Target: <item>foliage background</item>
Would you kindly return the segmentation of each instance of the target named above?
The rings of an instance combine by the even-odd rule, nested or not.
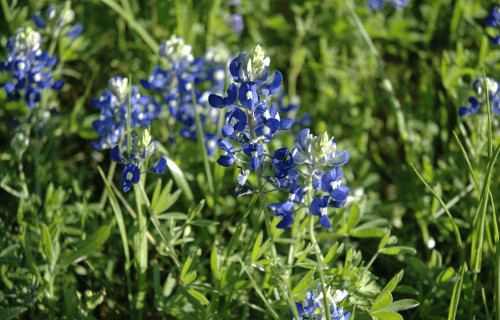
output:
[[[411,1],[407,8],[395,11],[389,3],[382,11],[371,11],[365,1],[326,0],[288,1],[280,0],[244,1],[238,9],[223,1],[105,1],[72,1],[76,19],[84,24],[84,34],[67,50],[56,53],[66,58],[62,73],[67,83],[59,97],[61,116],[55,118],[40,155],[42,195],[18,200],[4,186],[19,189],[17,160],[9,142],[13,132],[4,125],[0,126],[0,200],[0,306],[5,313],[18,311],[20,318],[124,317],[173,318],[271,318],[238,260],[248,258],[229,244],[236,237],[236,247],[254,243],[263,224],[257,220],[258,206],[250,206],[251,198],[232,198],[234,182],[231,170],[213,169],[221,193],[215,200],[206,189],[201,157],[193,153],[197,146],[189,141],[168,146],[164,129],[159,124],[152,129],[181,168],[194,196],[191,200],[184,192],[168,211],[174,215],[162,220],[173,234],[182,231],[176,246],[184,264],[192,257],[191,271],[197,272],[196,281],[184,283],[168,258],[149,244],[144,307],[128,306],[121,239],[110,204],[103,197],[105,186],[96,166],[109,168],[109,154],[92,151],[89,142],[96,137],[91,125],[97,114],[88,101],[99,95],[110,77],[131,75],[134,83],[147,76],[160,59],[144,39],[141,29],[158,45],[172,34],[183,36],[199,57],[212,45],[224,42],[234,54],[260,44],[271,58],[271,67],[282,72],[288,95],[301,97],[300,112],[311,112],[313,133],[329,132],[341,148],[350,151],[351,159],[344,171],[356,202],[334,214],[335,229],[317,234],[324,254],[337,243],[345,247],[329,264],[330,284],[352,293],[346,308],[358,319],[374,317],[369,311],[384,286],[402,269],[405,274],[393,294],[400,299],[415,299],[420,306],[400,313],[407,319],[447,319],[455,285],[460,278],[463,283],[457,314],[482,319],[498,317],[498,229],[494,222],[497,213],[490,203],[498,203],[500,176],[493,170],[486,214],[486,235],[478,250],[482,252],[482,267],[478,273],[467,270],[460,276],[462,263],[452,224],[440,205],[413,171],[412,163],[446,204],[459,228],[467,261],[474,250],[475,221],[482,196],[474,190],[472,174],[485,181],[487,164],[492,162],[488,148],[488,119],[485,113],[474,118],[458,118],[458,107],[467,103],[472,81],[483,74],[498,79],[499,49],[488,41],[483,21],[495,3],[491,1],[461,0]],[[2,1],[0,32],[0,55],[5,58],[7,38],[29,21],[36,11],[45,9],[49,1]],[[248,260],[246,264],[283,320],[292,318],[287,303],[273,299],[275,272]],[[57,258],[53,269],[44,247],[44,227],[49,233],[53,248],[59,247],[63,258],[71,255],[88,236],[109,234],[98,247],[72,261]],[[20,102],[8,102],[2,90],[0,96],[2,124],[29,112]],[[307,233],[299,228],[282,236],[277,248],[284,261],[296,236],[307,245]],[[377,246],[388,229],[403,248],[393,255],[378,254]],[[241,36],[233,34],[226,20],[235,9],[244,16],[245,28]],[[28,152],[23,160],[29,187],[34,185],[33,155]],[[378,54],[378,59],[361,34],[351,10],[358,15]],[[138,228],[122,206],[131,247]],[[292,288],[308,275],[308,268],[295,267]],[[193,288],[211,300],[207,306],[185,292]],[[498,145],[498,119],[492,119],[492,145]],[[385,88],[379,63],[394,89],[394,97]],[[471,172],[453,132],[457,134],[471,162]],[[148,181],[147,192],[152,195],[157,180]],[[359,218],[349,225],[353,210],[360,210]],[[362,235],[356,227],[368,223],[368,232]],[[8,82],[8,73],[0,73],[0,83]],[[162,177],[163,185],[173,177],[169,173]],[[207,203],[201,210],[194,209],[203,199]],[[136,268],[130,268],[130,277],[136,279]],[[270,257],[264,245],[259,254]],[[271,195],[268,203],[280,200],[278,196]],[[368,271],[363,267],[376,255]],[[171,194],[181,187],[173,183]],[[391,100],[395,97],[399,103],[399,110]],[[311,280],[306,290],[316,288]],[[303,299],[304,290],[294,300]],[[133,203],[133,194],[125,196]],[[283,137],[291,143],[294,137]]]

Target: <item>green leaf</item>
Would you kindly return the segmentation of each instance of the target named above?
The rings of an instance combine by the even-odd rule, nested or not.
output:
[[[377,311],[377,313],[380,312],[396,312],[411,309],[417,307],[419,304],[419,302],[415,300],[411,299],[403,299],[394,302],[390,304],[386,307]]]
[[[42,223],[42,238],[41,240],[44,253],[47,259],[52,263],[53,254],[51,237],[48,229],[46,225]]]
[[[184,197],[185,197],[188,202],[192,202],[194,198],[193,194],[185,177],[182,171],[178,165],[171,159],[169,157],[165,157],[167,161],[167,166],[169,169],[171,173],[173,178],[177,185],[183,192]]]
[[[355,227],[358,222],[360,218],[360,211],[359,206],[355,203],[354,203],[351,208],[351,210],[349,216],[347,220],[347,224],[346,228],[347,230],[351,230],[354,226]]]
[[[455,319],[458,307],[459,304],[461,291],[464,277],[464,274],[466,267],[465,263],[461,266],[460,271],[460,275],[455,283],[453,290],[451,301],[449,309],[448,320],[453,320]]]
[[[375,313],[372,313],[372,315],[381,320],[403,320],[403,318],[400,314],[393,312],[379,312]]]
[[[374,312],[383,308],[387,307],[393,300],[391,292],[388,290],[383,290],[378,296],[374,302],[370,310],[372,312]]]
[[[311,269],[299,282],[292,291],[292,295],[295,295],[302,292],[308,288],[308,287],[314,279],[313,275],[315,270],[316,269]]]
[[[209,303],[208,299],[201,293],[195,290],[191,289],[189,290],[187,290],[189,294],[199,301],[200,303],[204,305],[208,305]]]
[[[378,251],[380,251],[386,245],[391,233],[389,228],[386,232],[379,243],[378,247]]]
[[[213,277],[216,279],[219,279],[219,271],[220,265],[217,252],[216,247],[217,246],[213,245],[211,250],[210,259],[210,265]]]
[[[269,258],[265,259],[261,259],[254,262],[255,265],[265,265],[269,264],[273,262],[273,258]]]
[[[20,314],[21,308],[20,307],[16,307],[12,308],[0,309],[0,319],[7,320],[12,319]]]
[[[405,271],[402,270],[392,278],[383,289],[382,291],[387,290],[391,292],[395,289],[397,285],[401,280]]]
[[[191,271],[183,277],[181,281],[186,284],[195,280],[197,275],[196,271]]]
[[[60,261],[59,265],[64,267],[69,265],[78,260],[82,260],[86,258],[90,254],[99,250],[100,247],[105,243],[108,238],[110,233],[111,227],[110,225],[106,225],[101,227],[94,233],[82,241],[77,244],[75,250],[70,253],[63,256]]]
[[[151,207],[152,205],[153,211],[155,209],[159,198],[161,187],[162,181],[160,177],[157,182],[154,190],[151,202]],[[172,183],[172,180],[170,180],[169,183]]]
[[[260,249],[262,244],[263,232],[261,231],[258,235],[253,247],[251,259],[251,263],[255,262],[260,256]]]
[[[390,255],[396,255],[402,253],[416,254],[416,249],[410,247],[402,246],[395,246],[393,247],[385,248],[379,251],[381,254]]]
[[[189,269],[190,266],[192,261],[192,257],[190,256],[189,255],[186,261],[183,266],[183,267],[181,271],[180,278],[182,280]]]
[[[342,243],[339,248],[339,245],[337,241],[329,250],[323,261],[323,264],[328,264],[331,260],[335,260],[334,261],[339,257],[343,250],[344,246],[344,244]]]
[[[168,275],[163,287],[162,293],[165,297],[169,297],[171,294],[176,284],[176,279],[174,273],[170,272]]]
[[[167,213],[161,214],[156,217],[159,219],[164,219],[181,220],[185,220],[188,218],[186,214],[185,213],[177,212],[169,212]]]
[[[349,232],[351,236],[359,238],[375,238],[380,237],[384,235],[384,231],[380,228],[358,228],[354,229]]]
[[[189,222],[189,224],[196,226],[205,227],[209,226],[218,225],[219,223],[219,222],[211,220],[203,219],[197,219],[199,220],[194,220]]]

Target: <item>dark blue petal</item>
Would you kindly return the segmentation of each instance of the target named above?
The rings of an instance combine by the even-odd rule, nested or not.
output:
[[[42,16],[41,16],[40,12],[36,12],[34,16],[33,17],[33,21],[36,27],[41,29],[45,29],[46,27],[46,23]]]
[[[232,165],[234,163],[235,159],[235,158],[231,156],[227,156],[221,155],[217,161],[218,164],[222,166],[228,167]]]
[[[223,137],[227,137],[234,133],[234,128],[232,126],[228,125],[224,125],[221,130],[222,134]]]
[[[214,94],[210,94],[208,100],[210,105],[215,108],[221,108],[225,107],[225,105],[223,101],[223,98],[219,96]]]
[[[280,130],[288,130],[292,127],[294,120],[290,118],[285,118],[280,121]]]
[[[261,93],[266,96],[271,95],[278,93],[281,88],[282,80],[282,75],[279,71],[275,71],[272,76],[268,78],[268,79],[264,85],[261,89]]]
[[[154,173],[160,174],[164,172],[166,172],[165,171],[167,167],[167,163],[166,159],[162,157],[150,170]]]
[[[331,227],[331,223],[329,218],[327,217],[329,216],[323,215],[319,217],[319,221],[322,226],[327,229],[329,229]]]
[[[257,170],[257,168],[258,168],[260,164],[259,159],[258,157],[252,157],[250,160],[250,165],[253,170]]]
[[[64,86],[64,80],[58,80],[56,81],[55,81],[53,85],[52,84],[52,88],[55,90],[59,90],[63,88],[62,87]]]
[[[114,161],[118,163],[122,163],[125,162],[125,159],[122,154],[119,146],[116,146],[112,148],[110,152],[111,158]]]
[[[74,39],[78,37],[82,32],[83,30],[83,25],[79,22],[75,24],[66,34],[69,38]]]

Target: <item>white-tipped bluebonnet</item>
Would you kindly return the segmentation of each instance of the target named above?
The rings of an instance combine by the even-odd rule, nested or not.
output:
[[[386,0],[369,0],[368,3],[369,8],[373,10],[378,10],[383,9],[386,3]],[[401,9],[405,7],[409,4],[409,0],[390,0],[390,1],[396,9]]]
[[[157,142],[152,140],[148,129],[144,129],[140,134],[134,134],[132,137],[132,142],[130,148],[130,153],[128,156],[124,156],[124,154],[128,148],[128,142],[126,138],[122,144],[118,144],[113,147],[110,152],[111,158],[114,162],[125,164],[125,166],[121,176],[122,180],[122,187],[124,192],[128,192],[132,185],[140,182],[141,168],[147,159],[151,157],[157,150]],[[147,169],[147,171],[158,174],[165,172],[167,165],[166,159],[162,157],[154,164]]]
[[[228,108],[225,118],[225,123],[220,132],[225,139],[219,139],[219,145],[224,153],[217,161],[220,165],[227,167],[236,165],[240,170],[237,180],[236,195],[260,192],[250,181],[249,176],[252,172],[258,179],[264,180],[264,184],[260,183],[258,187],[286,191],[288,195],[288,201],[272,203],[269,207],[272,212],[282,220],[276,226],[280,228],[289,228],[294,224],[296,211],[305,209],[320,217],[320,222],[325,228],[330,228],[330,222],[326,214],[326,209],[321,209],[321,215],[315,205],[310,208],[311,203],[305,203],[304,191],[310,192],[312,197],[320,197],[324,192],[324,207],[334,207],[339,208],[345,205],[348,187],[342,185],[343,170],[339,167],[348,162],[350,154],[346,151],[337,152],[335,143],[325,133],[317,137],[310,134],[308,129],[301,130],[297,136],[298,145],[290,149],[285,147],[269,152],[268,144],[279,131],[285,132],[291,129],[294,121],[290,118],[281,118],[277,106],[270,100],[281,90],[282,74],[277,70],[270,76],[269,61],[261,47],[258,46],[249,53],[243,52],[230,62],[230,71],[233,82],[227,91],[226,96],[212,94],[208,100],[215,109]],[[229,140],[240,146],[235,148]]]
[[[491,30],[495,32],[493,36],[490,32],[488,32],[488,36],[492,43],[496,45],[500,45],[500,35],[497,34],[499,34],[498,29],[500,29],[500,7],[496,5],[490,12],[490,16],[484,19],[485,22],[488,27],[492,29],[497,29],[495,30]]]
[[[227,49],[221,46],[209,49],[205,57],[193,57],[191,46],[185,43],[183,38],[173,35],[159,47],[159,55],[166,60],[166,69],[159,66],[154,67],[148,79],[143,79],[139,81],[145,89],[150,90],[162,95],[164,103],[171,117],[163,117],[171,128],[177,123],[181,125],[179,132],[181,137],[191,140],[197,140],[196,107],[200,116],[201,127],[208,155],[210,156],[214,154],[217,139],[213,139],[220,120],[220,111],[210,108],[209,97],[211,93],[222,94],[225,82],[225,70],[226,62],[229,56]],[[237,94],[228,89],[228,97],[214,103],[223,107],[236,99]],[[175,139],[174,133],[170,132],[171,138]]]
[[[52,76],[52,70],[57,62],[57,58],[49,56],[48,52],[41,50],[42,39],[39,33],[30,27],[17,29],[15,36],[9,37],[7,44],[8,51],[6,62],[0,62],[0,70],[9,71],[12,77],[11,82],[7,82],[4,87],[8,100],[18,100],[24,97],[24,99],[32,111],[41,98],[41,90],[50,90],[48,89],[60,90],[64,84],[64,80],[54,80]]]
[[[317,294],[312,290],[307,293],[303,303],[295,303],[299,314],[299,320],[311,319],[318,320],[326,320],[326,311],[324,303],[324,296],[321,290],[321,284],[318,284],[317,290],[318,294]],[[330,314],[330,320],[347,320],[351,317],[351,312],[345,313],[343,307],[338,307],[339,304],[346,299],[349,293],[345,290],[336,290],[335,294],[331,295],[331,287],[327,288],[326,297],[329,304]]]
[[[489,88],[488,89],[488,97],[492,108],[492,112],[496,115],[500,115],[500,84],[495,79],[487,77],[485,81],[485,77],[480,77],[473,82],[473,90],[477,96],[469,96],[468,101],[469,102],[468,106],[463,106],[459,108],[458,112],[460,116],[464,116],[477,114],[482,106],[487,103],[487,96],[485,91],[485,87]]]
[[[117,76],[110,79],[108,83],[110,90],[105,89],[99,98],[91,98],[92,105],[100,111],[100,118],[92,123],[95,130],[99,135],[99,140],[91,142],[94,150],[98,150],[109,149],[118,143],[126,135],[127,117],[128,108],[130,102],[130,126],[132,130],[136,128],[144,127],[145,128],[151,125],[152,121],[158,117],[161,111],[161,106],[153,97],[141,95],[137,86],[129,86],[128,79]]]
[[[56,5],[50,5],[44,15],[41,11],[36,12],[33,18],[33,23],[38,29],[42,30],[47,34],[55,38],[59,37],[61,34],[71,39],[75,39],[82,33],[83,29],[82,23],[78,22],[72,25],[75,16],[74,12],[69,5],[69,1],[62,8],[58,9]]]

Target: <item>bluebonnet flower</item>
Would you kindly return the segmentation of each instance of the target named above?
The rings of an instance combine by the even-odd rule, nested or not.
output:
[[[244,29],[244,24],[243,17],[242,15],[238,13],[231,14],[229,24],[233,33],[237,35],[241,35]]]
[[[145,161],[157,151],[157,142],[152,140],[148,130],[146,129],[140,134],[134,134],[132,137],[131,151],[128,157],[123,156],[128,146],[128,142],[126,138],[122,145],[118,144],[113,147],[110,152],[111,158],[114,162],[125,164],[121,177],[122,181],[122,188],[124,192],[128,192],[133,184],[140,182],[141,173],[140,169]],[[152,166],[147,169],[147,171],[158,174],[165,172],[167,165],[166,159],[162,157]]]
[[[108,83],[110,90],[106,89],[103,91],[100,97],[91,99],[92,105],[100,111],[100,119],[94,121],[92,124],[95,130],[99,135],[99,141],[92,141],[92,149],[97,150],[108,149],[119,143],[120,139],[123,138],[126,132],[127,120],[127,112],[130,99],[130,125],[131,129],[150,126],[153,120],[157,118],[161,111],[161,106],[153,97],[141,95],[137,86],[133,86],[129,87],[128,78],[123,78],[118,76],[110,79]]]
[[[44,30],[48,34],[55,38],[59,37],[61,34],[71,39],[77,38],[83,32],[83,25],[79,22],[71,25],[75,17],[74,11],[70,8],[69,2],[58,12],[57,5],[50,5],[47,9],[44,16],[40,11],[36,12],[33,18],[33,22],[37,28]]]
[[[368,3],[370,9],[375,10],[379,10],[383,8],[385,6],[386,0],[369,0]],[[390,0],[393,5],[396,9],[401,9],[405,7],[409,4],[409,0]]]
[[[321,290],[321,284],[318,284],[317,290],[318,294],[315,294],[313,290],[308,292],[302,304],[300,303],[296,303],[297,309],[300,317],[299,320],[309,319],[322,320],[326,320],[326,312],[324,304],[324,296]],[[346,299],[349,293],[345,290],[337,290],[333,296],[331,294],[331,287],[328,287],[326,294],[327,299],[329,302],[330,316],[331,316],[330,320],[347,320],[351,317],[351,312],[345,313],[343,307],[337,307],[341,302]]]
[[[488,89],[488,93],[489,101],[492,107],[492,112],[496,115],[500,115],[500,84],[494,79],[490,78],[486,78],[480,77],[473,82],[473,90],[477,97],[469,96],[468,100],[469,102],[468,106],[463,106],[459,108],[458,112],[461,117],[466,116],[472,114],[477,114],[481,107],[487,103],[487,99],[485,89],[485,84]]]
[[[497,33],[498,35],[498,29],[500,29],[500,7],[496,5],[492,10],[489,17],[484,19],[486,25],[492,29],[497,29],[496,35]],[[498,45],[500,44],[500,37],[499,35],[495,36],[491,36],[489,33],[488,36],[490,40],[493,44]]]
[[[229,56],[228,50],[221,46],[210,48],[204,57],[193,57],[191,46],[186,44],[183,38],[173,35],[159,47],[159,55],[168,62],[167,67],[155,66],[148,79],[140,80],[141,85],[146,89],[162,95],[170,117],[165,117],[169,127],[173,127],[177,123],[181,124],[179,131],[181,137],[191,140],[197,140],[196,121],[196,108],[200,116],[200,120],[203,133],[203,137],[208,155],[212,156],[217,146],[216,131],[219,124],[220,111],[209,107],[210,94],[222,94],[225,83],[225,77],[226,62]],[[237,97],[237,93],[230,87],[227,98],[222,98],[215,103],[221,108],[233,102]],[[172,140],[176,138],[170,133]],[[203,87],[203,91],[197,90]]]
[[[276,190],[287,191],[288,200],[271,204],[269,208],[281,221],[277,224],[277,228],[290,228],[295,220],[295,213],[299,210],[305,209],[314,215],[320,216],[320,222],[326,229],[331,226],[326,207],[340,208],[345,205],[349,188],[342,185],[343,172],[340,167],[349,161],[349,154],[346,150],[337,152],[336,145],[325,133],[316,138],[310,134],[308,129],[301,130],[297,136],[298,144],[291,149],[284,147],[276,149],[272,153],[268,151],[269,143],[279,131],[284,132],[291,129],[294,121],[290,118],[281,118],[277,105],[270,100],[280,92],[282,76],[279,70],[270,75],[269,60],[259,45],[251,51],[242,53],[230,62],[229,67],[233,82],[224,96],[213,94],[209,96],[208,101],[216,109],[227,107],[225,123],[220,132],[225,139],[219,139],[219,146],[224,153],[217,161],[221,165],[227,167],[236,165],[240,170],[237,180],[238,186],[234,194],[240,195],[262,191],[257,189],[250,181],[249,176],[252,172],[260,180],[259,187],[264,188],[270,185]],[[314,204],[306,203],[304,195],[306,191],[311,195],[306,199]],[[322,197],[322,203],[312,199]],[[235,148],[230,141],[241,146]]]
[[[48,89],[60,90],[65,82],[62,80],[55,81],[52,76],[52,69],[55,65],[57,61],[57,57],[50,57],[49,54],[41,49],[42,41],[40,34],[31,27],[17,29],[15,36],[8,38],[7,47],[9,51],[5,62],[0,62],[0,70],[10,71],[12,76],[12,81],[5,84],[4,89],[7,94],[8,100],[18,100],[23,97],[32,111],[35,106],[41,99],[41,90],[50,90]]]

